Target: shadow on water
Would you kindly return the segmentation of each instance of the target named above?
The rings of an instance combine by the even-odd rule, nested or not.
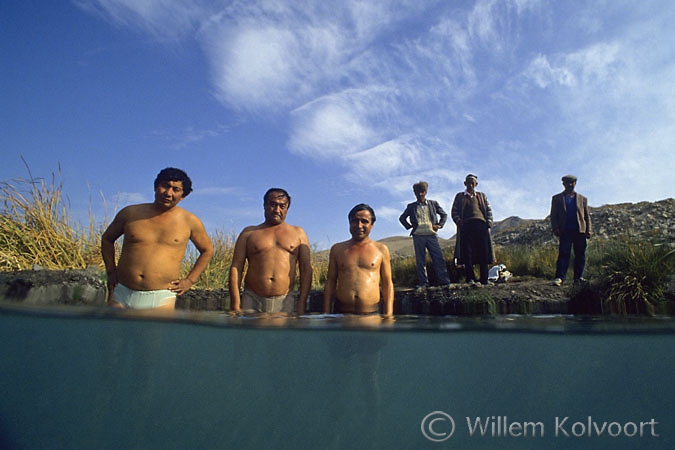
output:
[[[0,305],[0,337],[3,349],[0,359],[0,445],[4,448],[98,449],[139,448],[183,449],[238,448],[437,448],[671,448],[675,437],[672,380],[675,364],[671,356],[675,341],[675,323],[669,318],[610,321],[591,318],[507,316],[471,319],[404,316],[385,324],[332,315],[300,317],[234,317],[212,313],[179,313],[173,318],[152,318],[102,309],[62,308],[40,309]],[[437,411],[453,417],[455,428],[451,437],[451,422]],[[643,425],[642,436],[637,428],[653,419],[655,426]],[[429,439],[449,438],[439,445]]]

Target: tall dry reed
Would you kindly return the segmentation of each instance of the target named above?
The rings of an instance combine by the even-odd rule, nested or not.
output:
[[[100,231],[95,229],[92,220],[89,231],[71,221],[67,203],[63,197],[62,182],[57,182],[57,177],[54,173],[50,182],[33,177],[28,169],[29,178],[0,182],[0,270],[4,271],[30,269],[36,264],[48,269],[83,268],[91,265],[102,266],[99,245]],[[60,179],[60,169],[58,173]]]

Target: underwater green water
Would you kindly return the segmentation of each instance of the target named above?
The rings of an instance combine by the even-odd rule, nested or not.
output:
[[[111,314],[103,310],[54,312],[13,307],[0,310],[0,448],[39,449],[284,449],[474,448],[487,449],[529,448],[670,449],[675,442],[675,419],[673,390],[675,327],[671,319],[613,322],[556,317],[544,318],[504,317],[494,319],[400,318],[390,327],[367,329],[346,325],[336,316],[269,321],[213,315],[181,315],[177,320],[148,320]]]

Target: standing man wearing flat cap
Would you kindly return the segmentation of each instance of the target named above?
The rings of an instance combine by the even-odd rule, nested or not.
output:
[[[559,239],[559,247],[554,284],[560,286],[564,282],[570,262],[572,249],[574,249],[574,283],[584,282],[583,273],[585,268],[587,240],[591,237],[591,220],[589,212],[587,198],[575,191],[577,179],[575,175],[566,175],[562,177],[564,191],[552,197],[550,218],[552,231]]]
[[[406,230],[411,230],[410,234],[413,238],[416,263],[416,272],[418,280],[417,288],[427,288],[429,283],[426,266],[426,253],[429,252],[437,280],[440,285],[449,285],[451,281],[448,275],[447,268],[438,239],[437,232],[443,227],[447,220],[447,214],[437,201],[426,198],[428,187],[428,183],[424,181],[419,181],[412,186],[417,201],[408,204],[405,210],[398,219]]]
[[[467,174],[464,183],[466,190],[455,195],[451,211],[451,216],[457,227],[457,235],[455,249],[455,257],[458,264],[464,265],[466,282],[475,286],[488,285],[488,265],[496,260],[490,232],[493,222],[493,215],[491,206],[485,194],[475,190],[478,185],[476,174]],[[475,277],[474,264],[478,264],[480,268],[480,283],[476,282]]]

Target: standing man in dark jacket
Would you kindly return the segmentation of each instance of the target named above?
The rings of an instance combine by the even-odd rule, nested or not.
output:
[[[485,194],[475,190],[478,184],[476,175],[468,174],[464,182],[466,190],[457,194],[454,199],[451,211],[452,219],[458,228],[455,253],[458,263],[464,265],[466,282],[472,285],[480,286],[488,284],[488,264],[495,261],[490,230],[493,223],[493,216],[491,207]],[[480,268],[480,285],[475,280],[474,264],[478,264]]]
[[[591,235],[591,220],[589,212],[587,198],[575,192],[577,178],[573,175],[567,175],[561,178],[565,191],[552,197],[550,218],[552,231],[559,239],[559,247],[554,284],[559,286],[564,282],[571,258],[571,252],[573,247],[575,256],[574,265],[574,283],[586,281],[582,278],[585,267],[587,240]]]
[[[408,204],[399,220],[406,230],[412,229],[411,234],[413,238],[416,261],[416,271],[418,279],[418,288],[429,286],[426,267],[426,253],[428,249],[438,282],[442,285],[450,284],[447,268],[438,240],[437,232],[447,222],[447,214],[437,202],[426,198],[428,183],[424,181],[413,184],[413,191],[418,201]]]

